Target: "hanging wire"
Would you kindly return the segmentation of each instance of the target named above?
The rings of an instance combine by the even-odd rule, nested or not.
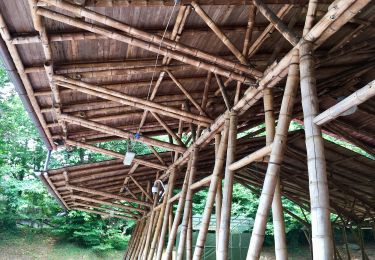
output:
[[[167,31],[173,15],[178,2],[180,1],[176,0],[174,2],[174,4],[172,10],[168,19],[168,21],[162,36],[162,38],[158,47],[158,50],[155,62],[151,80],[149,86],[148,90],[147,99],[146,100],[148,101],[150,96],[152,84],[155,76],[156,68],[158,61],[160,53],[161,46],[165,37]],[[141,126],[140,124],[137,133],[139,139],[140,128],[141,130]]]

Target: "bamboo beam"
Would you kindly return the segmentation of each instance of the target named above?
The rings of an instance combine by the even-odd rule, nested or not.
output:
[[[111,215],[111,214],[100,211],[89,209],[79,206],[75,206],[71,208],[82,211],[86,211],[87,212],[96,214],[101,215],[108,217],[112,217],[129,220],[137,220],[137,218],[134,218],[121,215],[115,214]]]
[[[119,214],[129,214],[124,216],[129,217],[134,218],[134,220],[137,220],[141,217],[138,215],[134,215],[132,212],[128,211],[128,212],[111,209],[105,208],[103,208],[99,206],[91,204],[87,204],[78,202],[74,202],[72,207],[77,206],[90,207],[94,209],[104,210],[104,213],[108,213],[105,211],[109,211],[114,213],[114,214],[118,213]]]
[[[362,88],[356,91],[352,94],[343,100],[321,113],[314,118],[313,122],[317,125],[322,125],[327,123],[338,117],[343,113],[352,107],[356,106],[363,103],[374,96],[375,96],[375,79]]]
[[[294,49],[292,62],[289,66],[288,76],[280,111],[279,117],[268,166],[264,181],[262,192],[259,200],[259,204],[256,215],[247,256],[246,260],[255,259],[259,259],[262,246],[269,212],[274,196],[275,188],[286,148],[286,142],[288,130],[292,114],[292,111],[299,78],[298,71],[298,51]]]
[[[26,94],[28,99],[29,99],[33,110],[35,111],[36,116],[40,122],[40,126],[36,126],[46,135],[50,146],[54,149],[56,149],[56,145],[54,144],[52,136],[50,131],[49,131],[37,100],[34,95],[33,87],[27,75],[24,71],[25,68],[22,62],[22,60],[15,45],[10,43],[11,37],[9,30],[3,16],[0,13],[0,33],[6,45],[10,55],[16,68],[26,92],[24,95]],[[34,111],[29,111],[32,113]]]
[[[50,179],[49,176],[48,172],[44,172],[43,175],[43,176],[47,182],[48,184],[54,192],[56,195],[64,205],[67,209],[71,209],[70,208],[67,204],[66,202],[61,195],[57,190],[56,187]]]
[[[131,1],[125,0],[86,0],[85,7],[129,7],[133,6],[152,7],[171,7],[176,3],[172,0],[150,0],[146,1],[140,0],[135,0]],[[227,5],[238,6],[251,5],[253,1],[243,0],[199,0],[200,5]],[[302,5],[307,4],[308,0],[264,0],[264,4],[289,4]],[[181,0],[176,4],[181,6],[191,4],[193,0]],[[321,0],[320,3],[330,4],[332,2],[329,0]]]
[[[235,171],[241,168],[246,166],[255,161],[257,161],[270,154],[272,150],[272,144],[270,144],[252,153],[237,161],[232,163],[228,168],[230,170]]]
[[[268,6],[264,4],[261,0],[253,0],[253,1],[255,5],[259,10],[274,26],[284,37],[286,39],[294,46],[296,46],[297,45],[299,41],[298,37],[295,32],[288,28],[276,14],[272,12],[272,10],[268,8]]]
[[[216,74],[215,73],[215,77],[221,93],[224,101],[228,111],[229,110],[231,109],[230,101],[225,89],[225,86],[221,78],[221,77]]]
[[[172,129],[159,117],[160,116],[153,112],[150,112],[154,117],[167,132],[168,134],[172,136],[172,137],[179,145],[183,147],[185,145]]]
[[[126,157],[122,154],[112,151],[102,148],[90,145],[80,142],[68,139],[67,139],[65,140],[66,144],[70,145],[87,149],[96,152],[103,154],[109,155],[122,160]],[[143,160],[138,158],[134,158],[133,161],[135,163],[157,169],[162,170],[166,170],[167,168],[166,166],[157,164],[152,162]]]
[[[138,182],[132,175],[129,175],[130,178],[142,192],[151,202],[153,202],[153,198],[150,195]]]
[[[250,47],[248,51],[247,57],[248,59],[252,57],[257,51],[261,46],[264,41],[268,38],[275,28],[273,24],[274,23],[270,23],[257,39],[254,42]],[[293,6],[290,4],[286,4],[278,11],[277,16],[279,19],[283,19],[287,13],[291,10]]]
[[[139,204],[144,206],[151,207],[152,205],[151,203],[138,200],[137,199],[127,198],[117,195],[101,191],[83,187],[76,186],[74,185],[69,184],[65,186],[67,187],[67,188],[83,192],[88,193],[95,195],[97,195],[108,198],[115,199],[121,201],[131,202]],[[134,209],[133,207],[129,207],[129,209]]]
[[[142,109],[146,109],[163,115],[172,117],[177,118],[181,118],[187,117],[190,121],[197,122],[195,121],[202,122],[205,126],[213,121],[206,117],[197,115],[171,107],[164,106],[160,104],[135,97],[119,92],[104,88],[78,80],[76,80],[61,76],[54,76],[54,79],[59,82],[57,84],[61,85],[68,88],[76,89],[87,94],[91,94],[107,99],[127,105]]]
[[[180,233],[179,243],[178,246],[176,259],[178,260],[182,260],[184,256],[185,245],[187,238],[188,227],[190,220],[190,216],[192,213],[192,208],[193,190],[191,189],[191,185],[193,184],[195,176],[197,171],[198,153],[199,149],[196,146],[194,150],[192,157],[193,156],[191,168],[188,182],[188,186],[186,196],[184,208],[183,212],[183,216],[181,224]],[[187,259],[189,259],[188,256]]]
[[[183,86],[169,70],[166,70],[166,71],[168,75],[178,87],[184,94],[189,100],[198,110],[201,114],[206,116],[206,113],[202,108],[195,100],[191,95]]]
[[[206,202],[202,218],[202,222],[199,231],[195,248],[193,258],[193,260],[197,260],[201,259],[203,251],[208,229],[214,202],[215,202],[215,198],[218,188],[218,186],[221,181],[221,174],[223,170],[224,162],[225,151],[227,150],[229,130],[229,115],[227,112],[225,120],[224,128],[218,149],[214,167],[213,172],[211,176],[211,181],[206,200]]]
[[[327,181],[326,164],[324,152],[324,145],[320,127],[313,122],[314,117],[318,114],[318,106],[319,102],[317,97],[313,56],[313,46],[311,42],[303,41],[300,47],[300,63],[301,85],[301,92],[305,131],[307,157],[309,178],[309,185],[311,209],[312,242],[313,246],[313,255],[314,259],[331,259],[333,255],[332,236],[332,232],[330,220],[329,191]]]
[[[88,120],[82,119],[78,117],[72,116],[65,114],[61,114],[60,119],[68,122],[98,131],[117,136],[122,137],[120,138],[135,140],[135,137],[133,133],[115,128],[102,124]],[[140,136],[137,140],[139,142],[155,146],[162,147],[176,151],[180,152],[184,152],[186,148],[172,144],[161,141],[144,136]]]
[[[217,56],[212,55],[165,38],[163,40],[163,45],[172,49],[167,49],[163,47],[158,48],[157,45],[162,43],[162,37],[139,30],[109,17],[84,8],[80,8],[60,0],[42,0],[64,10],[78,14],[97,22],[102,23],[107,26],[120,30],[129,34],[130,36],[123,35],[112,30],[108,30],[90,23],[83,22],[73,18],[51,11],[41,8],[38,9],[37,14],[83,29],[111,38],[122,41],[128,44],[136,46],[189,64],[207,70],[244,82],[252,80],[235,73],[227,73],[230,71],[218,67],[219,65],[241,71],[254,77],[261,77],[262,73],[246,66],[229,61]],[[195,58],[191,58],[186,55],[190,55],[207,62],[198,62]],[[209,62],[213,62],[212,66]]]
[[[91,198],[79,195],[72,195],[72,198],[81,200],[95,203],[100,204],[106,205],[123,209],[128,210],[132,210],[144,213],[147,211],[139,208],[136,208],[129,206],[121,204],[114,203],[102,200]]]
[[[200,6],[199,4],[192,0],[191,4],[193,7],[195,11],[202,19],[211,29],[223,43],[223,44],[227,46],[228,48],[242,64],[248,65],[248,63],[246,59],[243,55],[237,48],[230,40],[214,22]]]
[[[234,175],[234,171],[230,170],[229,166],[235,159],[236,152],[237,130],[237,118],[238,116],[236,112],[232,111],[230,113],[230,118],[228,143],[225,172],[223,191],[222,207],[221,211],[220,226],[219,235],[218,256],[218,260],[223,260],[228,259],[228,252],[230,229],[230,220],[232,204],[232,198]]]

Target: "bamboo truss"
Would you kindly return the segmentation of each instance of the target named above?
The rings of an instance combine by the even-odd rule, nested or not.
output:
[[[370,0],[304,1],[265,0],[243,1],[179,1],[175,10],[172,1],[122,1],[86,0],[81,5],[62,0],[28,0],[35,32],[20,34],[10,22],[11,36],[4,17],[0,16],[1,33],[44,132],[53,148],[62,145],[79,147],[116,158],[109,163],[95,164],[90,168],[79,167],[63,174],[52,171],[44,173],[42,179],[66,208],[81,210],[101,215],[137,221],[123,259],[170,259],[175,251],[177,259],[202,259],[209,226],[215,203],[216,225],[216,259],[228,259],[228,251],[233,182],[237,181],[255,192],[253,186],[263,186],[246,259],[259,259],[263,243],[268,214],[272,206],[274,226],[276,259],[288,259],[287,255],[283,212],[294,215],[282,208],[281,195],[295,201],[311,212],[312,251],[314,259],[331,259],[337,252],[333,245],[329,215],[332,210],[354,220],[367,219],[374,209],[370,199],[362,198],[339,181],[346,169],[335,170],[326,162],[320,126],[324,124],[329,129],[343,137],[345,131],[340,115],[353,106],[359,106],[358,110],[372,111],[370,98],[375,95],[373,81],[329,109],[323,99],[331,93],[330,85],[335,81],[344,85],[342,93],[352,93],[350,77],[361,77],[364,70],[353,71],[347,78],[336,76],[319,85],[315,84],[315,68],[319,70],[337,58],[344,59],[347,54],[370,57],[373,52],[372,41],[357,44],[354,36],[370,26],[368,21],[353,17],[368,4]],[[171,16],[172,25],[162,30],[160,24],[151,25],[146,21],[146,28],[135,28],[127,17],[116,18],[117,14],[106,9],[114,6],[128,8],[138,6],[145,13],[149,5]],[[136,156],[129,167],[123,166],[124,154],[102,148],[97,142],[126,139],[146,144],[152,150],[152,155]],[[287,140],[289,125],[292,115],[304,120],[307,156],[286,146],[295,139]],[[196,244],[193,244],[192,208],[194,192],[208,187],[208,193]],[[237,134],[263,122],[266,126],[247,137],[257,141],[256,135],[266,131],[266,142],[249,151]],[[104,60],[63,59],[65,53],[72,52],[72,57],[80,57],[81,44],[102,42],[96,51],[103,52]],[[346,208],[347,202],[344,198],[329,202],[328,185],[329,180],[335,189],[358,198],[352,203],[359,208],[360,216]],[[301,163],[307,163],[309,185],[300,180],[293,170],[287,177],[282,170],[297,167],[282,159],[292,155]],[[330,46],[317,54],[313,52],[349,21],[357,28]],[[32,44],[41,45],[41,57],[39,63],[25,65],[29,59],[23,57]],[[195,39],[197,33],[209,32],[218,43],[215,50],[210,48],[211,42],[204,44]],[[231,15],[241,17],[245,24],[228,26],[228,19]],[[226,4],[233,13],[221,16],[207,5],[222,9]],[[292,114],[299,81],[301,86],[301,106],[297,106]],[[112,60],[110,52],[104,54],[106,47],[114,53],[127,53]],[[295,196],[309,189],[311,207],[308,199]],[[49,32],[50,28],[58,24],[65,29],[61,32]],[[287,77],[283,95],[279,86],[285,75]],[[166,134],[169,141],[161,141],[153,137]],[[158,183],[158,193],[151,193],[151,185]],[[302,29],[299,13],[307,16]],[[318,104],[320,100],[326,111],[319,114]],[[274,47],[269,54],[264,52],[270,42]],[[259,176],[249,178],[246,173],[256,171]],[[254,161],[265,167],[254,171]],[[268,23],[257,25],[259,16]],[[166,186],[161,198],[161,191],[160,180]],[[351,138],[362,147],[369,147],[359,141]],[[154,55],[163,56],[156,63]],[[361,129],[372,124],[365,121]],[[158,148],[168,149],[158,153]],[[174,243],[179,234],[179,244]],[[40,82],[46,84],[34,88]],[[263,108],[258,101],[263,99]],[[328,6],[327,12],[320,11]]]

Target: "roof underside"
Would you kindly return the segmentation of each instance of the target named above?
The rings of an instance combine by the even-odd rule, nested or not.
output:
[[[173,59],[166,62],[163,55],[113,39],[47,18],[43,19],[51,50],[54,73],[68,78],[73,86],[59,85],[60,104],[57,108],[45,69],[46,57],[39,35],[34,26],[28,0],[0,1],[0,10],[11,36],[7,43],[14,44],[24,67],[19,73],[25,75],[30,84],[24,86],[46,136],[45,142],[55,148],[64,145],[65,140],[71,140],[70,144],[93,145],[114,140],[124,139],[124,135],[118,134],[114,129],[135,133],[140,130],[142,138],[168,134],[161,121],[174,133],[188,133],[199,124],[205,127],[227,110],[215,77],[208,77],[206,70]],[[316,76],[320,110],[325,110],[337,102],[338,98],[347,96],[373,80],[375,71],[375,30],[373,24],[375,6],[370,3],[364,10],[324,42],[316,51]],[[173,8],[173,1],[128,1],[89,0],[85,4],[89,9],[146,32],[162,36],[170,18],[165,36],[188,46],[239,64],[237,59],[194,10],[178,5]],[[48,171],[50,184],[68,207],[76,206],[105,211],[100,201],[112,203],[120,200],[72,189],[66,189],[66,183],[99,191],[120,195],[140,201],[142,192],[136,182],[146,189],[165,168],[173,163],[173,157],[169,151],[157,158],[155,154],[138,158],[155,164],[150,166],[141,162],[132,174],[136,181],[130,183],[124,191],[125,178],[132,167],[123,166],[121,159]],[[374,180],[374,161],[326,141],[331,201],[332,209],[353,220],[361,220],[375,215]],[[359,106],[354,114],[338,118],[323,126],[326,133],[351,142],[371,154],[375,154],[375,100],[371,99]],[[261,73],[272,63],[279,60],[292,49],[292,45],[275,29],[261,13],[257,12],[249,46],[253,51],[248,57],[252,68]],[[299,132],[291,134],[291,139],[281,173],[283,195],[308,209],[308,179],[303,135]],[[245,1],[229,1],[232,5],[224,4],[217,1],[199,1],[207,14],[238,49],[242,50],[249,17],[249,3]],[[89,83],[93,86],[145,100],[152,100],[152,106],[172,108],[174,112],[166,112],[155,117],[151,112],[146,114],[141,106],[133,106],[77,89],[77,82]],[[268,0],[264,2],[276,13],[281,14],[282,20],[300,36],[302,32],[307,1]],[[236,181],[254,187],[261,187],[267,164],[258,162],[237,173]],[[239,132],[250,129],[264,122],[263,102],[259,101],[239,117]],[[201,149],[198,177],[203,178],[212,173],[214,146],[209,145]],[[39,10],[51,10],[79,21],[95,25],[121,35],[127,34],[98,22],[56,7],[40,4]],[[239,142],[238,159],[264,146],[265,139],[245,137]],[[285,84],[285,78],[274,87],[274,105],[277,118]],[[165,68],[173,75],[199,105],[195,106],[167,74]],[[227,81],[226,91],[232,104],[235,97],[236,81]],[[292,116],[296,120],[303,120],[299,92]],[[317,21],[325,14],[332,1],[319,1]],[[252,83],[241,84],[240,97],[259,77],[242,73]],[[189,112],[188,118],[201,116],[199,120],[191,122],[178,117],[176,111]],[[110,127],[111,131],[100,130],[96,125],[88,127],[86,122],[93,122]],[[153,97],[152,93],[162,72],[164,77]],[[59,120],[58,112],[68,117],[63,125]],[[186,150],[175,142],[176,149]],[[137,217],[132,209],[128,216]],[[205,116],[199,110],[199,106],[205,109]],[[178,183],[183,180],[183,168]],[[136,201],[126,206],[136,207]],[[171,33],[175,29],[182,29],[176,34]],[[96,200],[83,200],[82,196]],[[182,22],[177,19],[185,16]],[[182,8],[191,10],[182,12]],[[261,38],[261,44],[256,48]]]

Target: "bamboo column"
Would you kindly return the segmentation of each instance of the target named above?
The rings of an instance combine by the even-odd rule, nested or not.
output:
[[[220,223],[221,210],[222,202],[222,177],[221,179],[222,172],[222,168],[220,173],[219,171],[219,180],[217,186],[216,194],[215,199],[215,214],[216,218],[215,237],[216,257],[218,257],[218,251],[217,251],[219,239]],[[224,133],[222,130],[222,134],[216,134],[215,137],[215,156],[216,158],[219,154],[218,153],[221,141],[222,135],[224,135]],[[224,130],[226,126],[229,127],[229,116],[227,119],[227,125],[225,123],[226,121],[224,123]],[[226,146],[227,144],[227,139],[226,141]]]
[[[184,253],[185,245],[190,217],[192,210],[192,204],[193,190],[191,189],[191,185],[193,184],[197,168],[198,153],[199,149],[198,147],[194,147],[193,154],[193,159],[192,163],[189,177],[188,188],[185,201],[183,216],[182,223],[181,222],[180,236],[179,243],[177,253],[177,260],[182,260],[183,258]]]
[[[210,220],[214,202],[215,202],[215,196],[217,192],[219,183],[221,182],[221,174],[223,169],[224,163],[224,158],[228,143],[229,127],[229,115],[230,114],[226,113],[224,128],[220,142],[217,149],[217,153],[214,167],[208,192],[205,206],[202,218],[202,222],[199,231],[195,248],[193,258],[193,260],[197,260],[201,259],[203,251]]]
[[[297,88],[299,79],[298,66],[298,50],[294,50],[291,62],[289,66],[289,72],[283,97],[275,136],[265,178],[257,212],[254,224],[247,256],[247,260],[253,259],[254,260],[259,259],[264,238],[267,221],[267,219],[273,198],[278,176],[286,147],[287,135],[292,113],[295,95]]]
[[[149,260],[153,259],[155,250],[156,249],[156,245],[158,241],[159,235],[160,233],[160,241],[164,240],[165,235],[166,231],[166,224],[165,226],[166,220],[165,222],[166,216],[167,215],[165,215],[167,207],[169,211],[169,202],[168,202],[173,192],[174,185],[175,179],[175,172],[173,171],[170,175],[169,177],[167,186],[168,186],[166,191],[164,191],[164,196],[161,208],[159,214],[158,220],[154,233],[153,239],[151,244],[150,251],[147,257],[148,260]],[[164,229],[163,231],[162,229],[162,225]]]
[[[228,145],[226,161],[225,177],[224,181],[223,194],[222,209],[221,214],[219,235],[218,254],[218,260],[224,260],[228,258],[228,249],[230,230],[230,225],[232,201],[232,196],[234,175],[234,171],[229,170],[229,165],[234,161],[235,157],[236,148],[237,132],[237,112],[231,111],[230,114],[230,121],[228,141]]]
[[[284,260],[288,259],[286,240],[285,232],[285,228],[282,203],[281,199],[280,182],[280,178],[278,175],[273,199],[272,204],[272,215],[274,230],[275,251],[275,255],[277,260]],[[265,88],[263,96],[265,116],[266,136],[266,145],[270,145],[273,141],[275,133],[275,120],[274,109],[273,102],[274,104],[273,94],[273,90],[269,88]]]
[[[318,113],[318,101],[316,89],[313,54],[313,43],[306,41],[302,41],[300,48],[300,59],[301,89],[302,104],[304,119],[305,132],[307,156],[309,179],[309,183],[311,210],[311,221],[312,233],[313,255],[314,259],[331,259],[333,256],[332,235],[331,231],[329,197],[323,139],[320,127],[312,121]]]
[[[186,250],[186,260],[192,260],[193,250],[192,252],[193,244],[193,229],[192,231],[193,225],[193,215],[192,208],[190,209],[189,220],[187,232]]]
[[[177,233],[177,230],[180,223],[181,217],[186,201],[185,201],[188,190],[190,178],[191,173],[192,174],[194,175],[194,171],[196,170],[196,165],[192,165],[196,163],[197,159],[194,155],[195,155],[195,149],[193,149],[193,151],[191,155],[191,158],[188,165],[180,196],[178,204],[173,221],[172,227],[170,232],[167,246],[165,254],[165,259],[169,259],[172,255],[172,253]]]
[[[157,250],[156,259],[159,260],[161,259],[164,246],[164,240],[168,229],[168,225],[169,217],[171,209],[171,204],[169,201],[173,194],[173,192],[175,181],[176,170],[174,167],[169,177],[168,190],[168,191],[165,209],[163,219],[162,227],[159,241]],[[153,256],[150,253],[151,257]]]

